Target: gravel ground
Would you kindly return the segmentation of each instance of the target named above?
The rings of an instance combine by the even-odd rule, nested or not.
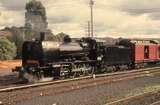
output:
[[[5,94],[0,94],[0,98],[2,102],[4,101],[12,103],[12,104],[9,105],[102,105],[107,103],[108,102],[115,100],[115,96],[116,97],[134,89],[140,88],[153,85],[160,84],[160,75],[156,75],[158,76],[151,76],[140,78],[129,80],[113,83],[102,85],[86,88],[78,90],[71,91],[63,93],[56,93],[54,92],[58,90],[54,90],[50,87],[48,90],[48,91],[47,95],[42,95],[45,94],[45,91],[38,91],[38,93],[34,90],[35,91],[22,91],[15,94],[13,91],[13,93]],[[27,93],[28,97],[32,97],[34,98],[31,99],[21,101],[23,100],[21,100],[14,102],[14,97],[18,96],[19,97],[23,97],[24,93],[26,95]],[[33,97],[36,94],[39,94],[39,96],[34,97]],[[3,99],[4,98],[6,99]]]
[[[153,104],[154,105],[153,103],[159,101],[160,99],[160,91],[158,91],[155,93],[146,94],[145,96],[139,97],[134,98],[126,101],[123,101],[116,104],[118,105],[149,105]],[[160,105],[160,103],[156,103],[158,104],[154,104],[156,105]]]
[[[8,85],[12,85],[12,83],[14,83],[18,81],[18,73],[14,73],[10,71],[12,70],[5,69],[4,70],[0,70],[0,88],[4,88],[3,87]]]

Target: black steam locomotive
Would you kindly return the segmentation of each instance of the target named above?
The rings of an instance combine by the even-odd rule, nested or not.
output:
[[[128,69],[133,66],[132,65],[131,56],[131,51],[129,47],[126,47],[118,45],[107,45],[105,41],[100,40],[91,38],[80,38],[82,39],[72,41],[70,37],[66,36],[65,38],[64,36],[64,41],[61,43],[50,41],[44,41],[42,36],[41,40],[29,41],[24,42],[22,50],[22,67],[17,69],[20,75],[20,78],[26,79],[30,81],[31,80],[32,81],[39,80],[46,77],[51,77],[55,79],[70,77],[75,77],[80,76],[89,75],[97,73],[101,73],[105,72],[114,71],[122,69]]]

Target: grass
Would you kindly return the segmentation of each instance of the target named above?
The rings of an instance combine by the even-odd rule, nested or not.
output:
[[[158,85],[150,86],[146,87],[133,90],[128,92],[128,93],[123,96],[125,98],[133,96],[141,95],[145,93],[149,93],[155,91],[160,91],[160,84]]]
[[[137,96],[139,95],[143,95],[145,93],[155,92],[158,91],[156,92],[160,91],[160,84],[157,85],[149,86],[147,86],[145,87],[132,90],[130,90],[126,92],[125,93],[120,95],[113,98],[114,97],[110,98],[112,97],[108,98],[110,97],[107,98],[107,103],[110,102],[117,100],[125,99],[125,98]]]

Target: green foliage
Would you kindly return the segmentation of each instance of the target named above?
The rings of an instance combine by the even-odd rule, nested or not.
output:
[[[7,38],[1,37],[0,38],[0,60],[11,60],[15,58],[16,56],[16,48],[15,44],[10,42]]]
[[[65,36],[69,36],[69,35],[62,32],[57,34],[57,35],[52,34],[51,30],[48,30],[45,37],[47,37],[44,39],[51,41],[59,41],[59,42],[63,41],[63,40]]]
[[[63,40],[65,36],[70,36],[68,34],[61,32],[62,33],[58,33],[56,36],[58,41],[63,41]]]
[[[23,29],[15,27],[12,27],[10,30],[10,31],[12,34],[13,35],[9,38],[8,38],[11,42],[15,43],[15,44],[17,48],[17,54],[16,58],[21,58],[22,49],[22,45],[24,40],[24,33]]]

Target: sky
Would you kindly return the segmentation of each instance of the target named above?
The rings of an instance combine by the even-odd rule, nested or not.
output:
[[[97,37],[112,37],[116,38],[118,37],[133,38],[160,38],[160,0],[93,0],[95,1],[94,8],[94,35]],[[60,32],[64,32],[71,35],[73,37],[81,37],[86,36],[87,32],[87,23],[89,19],[90,21],[90,15],[89,0],[38,0],[43,3],[46,8],[49,27],[55,34]],[[25,21],[24,17],[25,15],[25,4],[30,1],[28,0],[0,0],[0,28],[2,28],[8,26],[23,26]]]

